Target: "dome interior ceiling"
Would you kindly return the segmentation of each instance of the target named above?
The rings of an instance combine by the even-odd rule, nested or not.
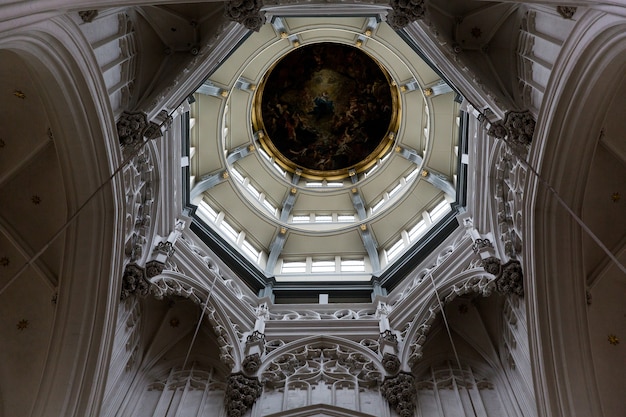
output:
[[[191,157],[190,164],[192,204],[199,205],[201,201],[219,214],[219,221],[227,222],[257,250],[263,251],[258,267],[268,276],[280,275],[280,261],[351,259],[366,259],[366,270],[358,279],[368,278],[381,271],[380,261],[385,264],[383,251],[399,240],[441,201],[455,202],[455,194],[459,133],[458,118],[460,105],[455,91],[388,25],[368,17],[319,18],[315,17],[276,17],[243,42],[200,87],[191,106],[192,127],[190,134]],[[322,42],[334,42],[359,47],[385,68],[400,96],[399,126],[386,155],[373,166],[353,179],[319,181],[283,172],[262,149],[251,122],[256,88],[268,70],[283,56],[301,45]],[[276,265],[267,266],[272,255],[279,260]],[[427,177],[437,174],[440,181],[428,181]],[[436,94],[423,93],[434,86]],[[203,220],[220,233],[217,225]]]

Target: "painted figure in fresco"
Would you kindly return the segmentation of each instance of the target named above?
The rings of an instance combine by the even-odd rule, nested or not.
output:
[[[359,50],[345,45],[323,43],[300,48],[286,56],[269,75],[264,88],[263,109],[263,123],[270,139],[278,151],[291,162],[301,167],[317,170],[331,170],[344,169],[355,165],[371,154],[384,137],[391,121],[392,103],[391,94],[387,78],[376,63]]]
[[[329,98],[328,92],[325,91],[320,95],[314,98],[314,108],[310,113],[314,115],[319,119],[325,116],[332,115],[334,112],[334,105],[333,101]]]

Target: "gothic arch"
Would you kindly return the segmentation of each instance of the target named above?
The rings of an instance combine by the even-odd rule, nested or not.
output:
[[[216,341],[220,348],[222,360],[232,368],[238,368],[242,360],[242,355],[239,347],[241,336],[240,332],[232,322],[224,307],[215,293],[211,294],[211,289],[204,285],[199,285],[199,282],[175,271],[165,271],[150,280],[153,286],[153,295],[157,298],[173,295],[181,296],[191,300],[203,309],[207,298],[209,302],[205,313],[217,337]],[[213,279],[221,280],[221,276],[214,276]]]
[[[272,366],[272,362],[279,360],[287,355],[293,355],[297,357],[311,345],[320,346],[337,346],[341,353],[348,357],[352,355],[359,355],[358,361],[364,364],[370,365],[371,377],[381,381],[386,372],[381,362],[379,355],[367,347],[356,342],[338,337],[324,335],[326,336],[312,336],[303,338],[283,345],[275,349],[266,355],[258,371],[258,375],[263,375]]]
[[[539,416],[603,416],[603,411],[591,352],[585,289],[586,276],[583,264],[583,232],[572,216],[566,213],[553,194],[532,174],[527,183],[525,211],[530,214],[525,225],[524,252],[530,255],[523,266],[534,279],[530,282],[527,295],[529,337],[532,355],[537,359],[533,361]],[[626,24],[623,17],[589,9],[581,18],[563,47],[544,97],[544,104],[536,129],[537,145],[531,148],[529,162],[554,189],[567,205],[580,217],[593,154],[598,143],[603,121],[616,88],[626,74]]]
[[[399,356],[401,363],[411,367],[422,357],[422,349],[432,325],[436,318],[440,313],[440,306],[434,291],[432,291],[420,311],[412,320],[405,335]],[[462,272],[447,280],[437,288],[439,295],[442,299],[442,305],[444,306],[449,303],[457,297],[464,294],[473,293],[479,294],[485,296],[489,296],[494,288],[494,281],[491,275],[487,273],[481,268],[475,268]]]
[[[65,230],[64,261],[62,265],[51,338],[44,369],[36,400],[32,407],[32,415],[65,416],[98,415],[100,402],[92,399],[102,397],[105,380],[100,377],[108,364],[108,353],[113,337],[116,310],[119,299],[119,283],[117,277],[121,276],[122,242],[116,223],[123,210],[123,200],[119,178],[107,181],[120,162],[118,141],[104,86],[100,81],[99,69],[87,43],[71,21],[66,18],[55,18],[12,31],[10,35],[0,38],[0,48],[12,51],[27,62],[34,76],[34,84],[40,88],[41,99],[49,117],[64,186],[70,224]],[[71,218],[79,209],[81,214]]]

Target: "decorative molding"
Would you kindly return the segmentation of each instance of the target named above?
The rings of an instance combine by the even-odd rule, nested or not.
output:
[[[390,5],[392,9],[387,16],[387,23],[395,30],[400,30],[416,20],[425,18],[426,8],[423,0],[391,0]]]
[[[493,245],[489,239],[483,238],[479,238],[473,241],[475,242],[472,245],[472,249],[475,254],[479,253],[481,249],[488,248],[493,248]]]
[[[366,308],[361,310],[342,309],[332,312],[325,311],[303,310],[273,311],[269,313],[269,320],[276,320],[280,321],[291,320],[356,320],[363,319],[370,320],[376,317],[376,308]]]
[[[386,378],[381,387],[381,392],[392,408],[398,413],[400,417],[412,417],[414,414],[417,401],[417,395],[415,381],[414,377],[410,374],[406,373],[401,373],[393,377]]]
[[[504,246],[502,251],[510,258],[516,258],[522,248],[522,237],[523,223],[522,225],[524,198],[524,187],[527,169],[521,162],[521,158],[514,155],[512,147],[502,144],[496,154],[495,159],[494,193],[497,213],[496,219],[497,223],[493,228],[499,232],[499,238]]]
[[[572,19],[577,10],[577,7],[560,6],[556,6],[556,11],[565,19]]]
[[[144,297],[149,293],[150,283],[146,278],[146,272],[143,268],[135,264],[128,264],[125,269],[122,279],[122,288],[120,298],[122,301],[129,297],[134,295],[137,296]]]
[[[262,0],[229,0],[225,2],[225,16],[231,20],[241,24],[250,30],[258,32],[263,24],[265,23],[265,13],[260,11],[263,6]]]
[[[325,341],[321,342],[317,341],[303,346],[299,345],[292,350],[284,352],[264,366],[261,376],[266,385],[272,388],[283,387],[288,380],[298,379],[300,375],[306,378],[310,378],[312,374],[316,374],[322,379],[329,378],[334,380],[341,378],[357,382],[360,387],[372,387],[377,386],[383,376],[382,370],[379,364],[375,363],[373,359],[347,345]]]
[[[253,406],[256,400],[260,397],[262,390],[262,384],[255,378],[251,378],[241,374],[231,374],[228,379],[225,395],[225,404],[226,412],[228,417],[240,417],[244,416],[247,410]]]
[[[98,10],[84,10],[78,12],[79,17],[81,18],[84,23],[91,23],[98,15]]]

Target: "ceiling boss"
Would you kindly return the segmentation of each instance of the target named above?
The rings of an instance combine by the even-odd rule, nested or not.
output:
[[[335,43],[317,43],[301,47],[283,57],[265,75],[255,95],[252,121],[254,130],[264,132],[260,137],[261,145],[282,167],[291,172],[300,171],[303,177],[322,179],[337,179],[347,177],[351,170],[360,172],[369,168],[391,148],[399,123],[400,106],[398,89],[380,64],[360,49],[351,46]]]

